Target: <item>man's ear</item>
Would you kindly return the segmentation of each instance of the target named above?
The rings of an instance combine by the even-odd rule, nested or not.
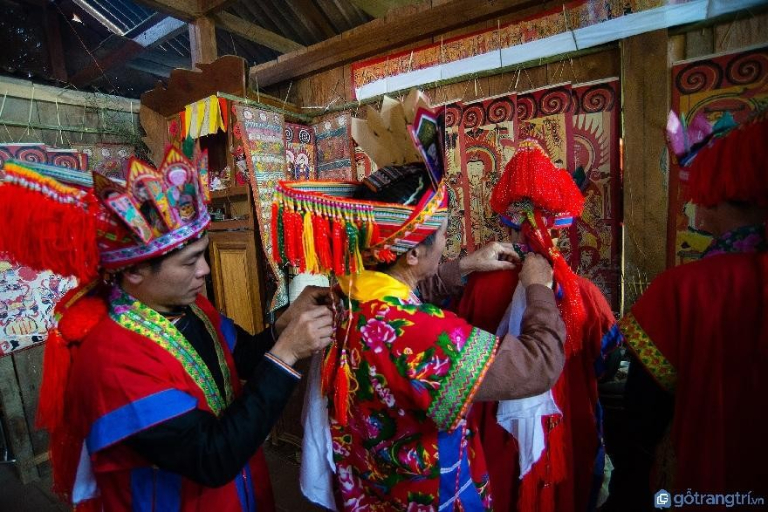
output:
[[[423,256],[422,252],[424,248],[420,245],[410,250],[406,253],[406,262],[408,266],[415,266],[419,264],[419,259]]]
[[[139,286],[145,279],[147,275],[148,271],[148,267],[144,265],[137,265],[128,268],[122,271],[122,279],[124,283],[134,286]]]

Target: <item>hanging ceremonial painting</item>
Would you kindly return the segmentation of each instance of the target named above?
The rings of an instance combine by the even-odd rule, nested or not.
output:
[[[464,198],[465,182],[462,161],[463,143],[464,139],[461,121],[462,121],[463,107],[462,103],[458,102],[445,105],[445,125],[444,129],[445,147],[445,179],[449,196],[448,223],[446,234],[446,245],[443,253],[443,257],[450,260],[466,254],[466,240],[467,226]]]
[[[44,341],[53,322],[53,308],[65,293],[75,286],[76,280],[70,277],[64,278],[47,271],[40,272],[8,262],[0,261],[0,357]]]
[[[569,169],[585,198],[583,214],[569,229],[570,260],[579,274],[591,280],[603,293],[614,311],[619,311],[620,260],[621,184],[619,161],[619,79],[609,80],[573,86],[574,113],[572,120],[573,151]]]
[[[352,167],[353,146],[350,129],[351,125],[351,114],[347,112],[340,115],[313,125],[316,138],[317,150],[317,180],[352,180],[354,174]]]
[[[88,170],[101,174],[110,178],[125,179],[125,175],[129,159],[134,155],[135,149],[133,145],[104,143],[94,143],[90,144],[82,143],[74,143],[70,146],[85,154],[88,158]]]
[[[263,248],[266,254],[272,254],[273,241],[271,234],[271,207],[273,194],[279,181],[285,179],[286,158],[284,124],[284,117],[279,114],[250,107],[236,102],[233,107],[237,120],[233,133],[233,142],[235,146],[235,155],[239,153],[244,154],[253,195],[256,202],[256,212]],[[281,268],[269,257],[270,275],[275,292],[270,302],[269,312],[288,304],[288,297],[285,275]]]
[[[448,185],[450,189],[449,200],[455,201],[455,210],[461,213],[463,219],[457,222],[455,217],[449,221],[448,239],[446,257],[453,257],[473,251],[491,240],[505,240],[508,236],[507,230],[501,227],[497,216],[490,206],[491,193],[505,166],[514,153],[516,140],[515,109],[516,95],[506,95],[461,105],[460,129],[456,130],[455,119],[460,107],[452,105],[447,106],[446,125],[447,152],[446,156]],[[464,232],[461,244],[457,244],[460,232]]]
[[[63,149],[51,148],[44,144],[32,143],[22,143],[18,144],[4,144],[0,145],[0,168],[6,160],[13,159],[30,162],[54,165],[79,170],[83,170],[87,169],[88,161],[88,156],[76,149]]]
[[[768,107],[768,46],[748,51],[676,63],[672,69],[672,110],[689,120],[700,112],[704,113],[712,125],[726,112],[730,113],[737,123],[743,122],[755,109]],[[669,212],[668,219],[667,264],[673,266],[698,259],[711,241],[711,237],[697,229],[697,214],[695,206],[686,202],[687,192],[685,186],[679,179],[679,170],[674,159],[670,159],[669,186]]]
[[[285,122],[285,142],[286,172],[285,179],[290,180],[300,180],[304,181],[317,179],[316,167],[315,144],[314,130],[308,126]]]

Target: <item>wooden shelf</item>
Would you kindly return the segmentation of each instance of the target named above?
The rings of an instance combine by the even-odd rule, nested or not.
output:
[[[253,222],[251,218],[246,219],[234,220],[215,221],[211,221],[209,228],[209,230],[214,231],[241,230],[253,230],[254,228]]]
[[[230,197],[247,196],[249,192],[249,185],[236,185],[223,190],[211,191],[211,199],[224,199]]]

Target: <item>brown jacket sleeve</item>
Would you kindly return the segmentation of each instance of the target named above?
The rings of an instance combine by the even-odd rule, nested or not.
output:
[[[540,394],[550,389],[556,382],[563,368],[565,360],[563,347],[566,335],[565,326],[560,316],[552,290],[542,285],[532,285],[526,288],[527,305],[522,321],[520,338],[508,334],[501,340],[496,356],[474,399],[478,401],[492,401],[524,398]]]
[[[465,284],[465,280],[461,277],[461,272],[459,268],[459,259],[455,259],[441,264],[436,274],[423,280],[418,283],[418,292],[423,302],[437,305],[441,305],[448,299],[458,297],[461,293]]]

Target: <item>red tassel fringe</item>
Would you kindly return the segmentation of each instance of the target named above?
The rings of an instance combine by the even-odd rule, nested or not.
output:
[[[272,223],[270,223],[272,243],[272,253],[273,261],[280,265],[282,262],[278,240],[277,218],[279,214],[278,209],[278,204],[274,202],[271,206]]]
[[[99,258],[97,243],[97,201],[91,193],[86,196],[87,209],[78,204],[63,204],[50,199],[43,194],[13,185],[3,184],[0,188],[0,251],[9,254],[14,261],[37,270],[50,270],[60,275],[74,276],[81,282],[89,282],[97,277]]]

